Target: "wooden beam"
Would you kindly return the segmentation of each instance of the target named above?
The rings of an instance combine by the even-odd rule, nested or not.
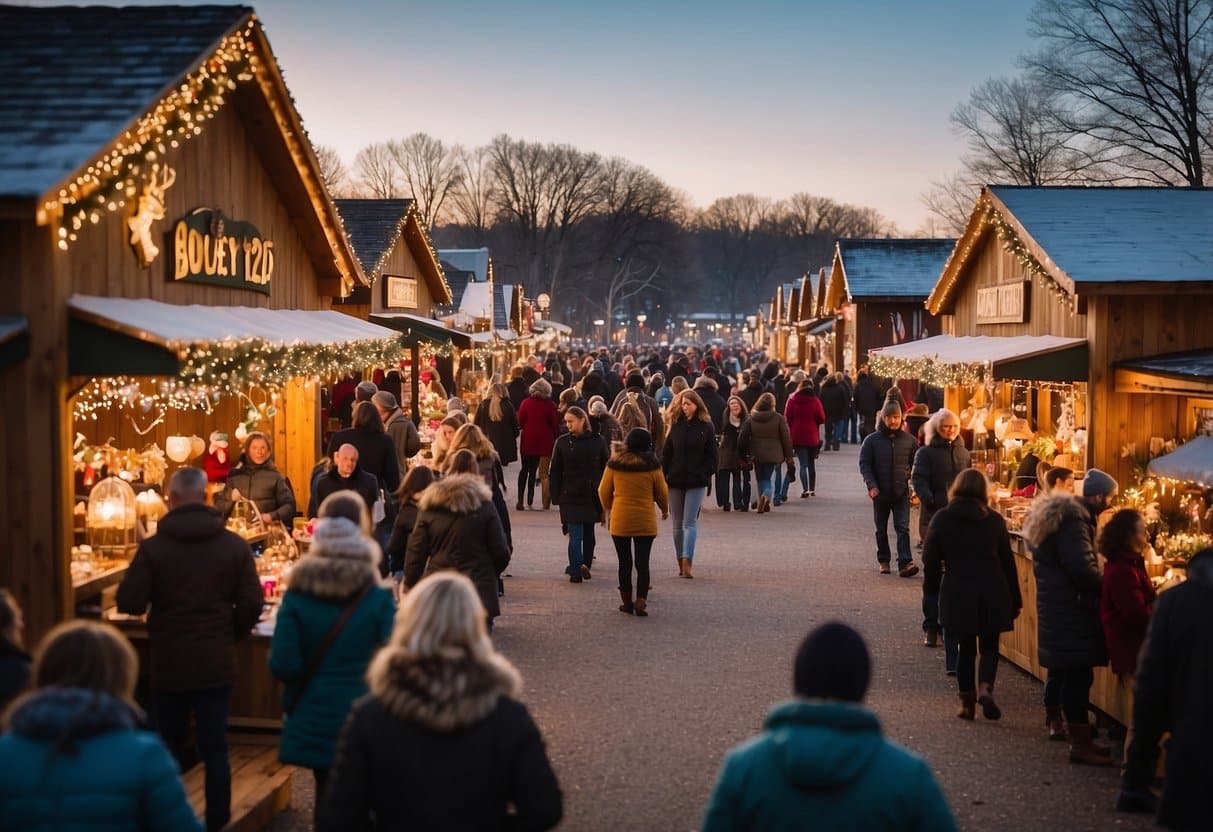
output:
[[[1213,395],[1213,379],[1176,378],[1126,369],[1117,368],[1115,372],[1115,392],[1122,393],[1191,395]]]

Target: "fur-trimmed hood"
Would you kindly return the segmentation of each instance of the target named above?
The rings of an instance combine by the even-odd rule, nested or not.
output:
[[[607,462],[607,467],[615,471],[634,472],[647,472],[659,469],[662,467],[659,459],[652,452],[638,453],[625,450],[614,456]]]
[[[695,382],[692,389],[702,389],[706,388],[715,391],[719,391],[719,386],[717,382],[706,376],[700,376]]]
[[[421,510],[441,510],[457,514],[472,514],[479,510],[480,506],[491,499],[491,491],[480,474],[452,474],[434,482],[422,492],[418,503]]]
[[[1067,519],[1076,519],[1090,523],[1090,513],[1080,498],[1061,491],[1036,498],[1024,522],[1022,531],[1025,539],[1033,546],[1039,546],[1048,538],[1057,532]]]
[[[491,713],[502,696],[516,698],[521,690],[521,679],[516,669],[503,657],[495,655],[486,663],[475,661],[470,656],[417,658],[404,647],[390,646],[383,649],[372,663],[368,673],[370,693],[397,719],[421,724],[434,731],[451,732],[473,725]]]
[[[144,716],[129,704],[106,693],[76,688],[48,687],[31,694],[17,705],[10,715],[9,727],[14,734],[36,742],[53,742],[60,751],[71,751],[77,742],[115,731],[136,730],[144,727]]]
[[[309,552],[291,569],[290,590],[324,599],[348,599],[379,579],[378,564],[381,558],[381,550],[376,542],[366,537],[352,521],[342,517],[326,517],[318,522]]]

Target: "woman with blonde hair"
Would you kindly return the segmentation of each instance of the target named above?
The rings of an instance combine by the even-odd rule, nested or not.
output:
[[[673,538],[680,578],[693,578],[692,569],[697,533],[698,515],[709,484],[716,473],[718,456],[716,434],[707,409],[699,395],[688,389],[675,396],[667,413],[668,425],[667,436],[662,453],[662,468],[669,490],[670,513],[673,517]]]
[[[432,445],[432,464],[437,470],[441,470],[445,463],[447,456],[450,452],[450,446],[458,429],[468,422],[466,414],[460,410],[449,414],[441,421],[438,429],[435,433]]]
[[[518,458],[517,444],[519,429],[516,411],[511,401],[507,387],[501,383],[496,383],[490,386],[487,398],[481,402],[477,409],[473,422],[486,435],[496,451],[502,465],[507,466]]]
[[[470,580],[456,573],[442,572],[422,580],[404,599],[389,643],[375,658],[367,675],[371,694],[355,704],[343,730],[330,786],[319,811],[318,830],[409,829],[548,830],[557,825],[562,818],[562,796],[539,730],[520,699],[521,679],[514,666],[494,649],[485,626],[485,611]]]
[[[104,827],[117,829],[202,830],[183,788],[176,763],[159,737],[145,728],[143,715],[133,703],[139,661],[129,642],[111,625],[76,619],[59,625],[48,633],[37,650],[33,667],[33,690],[16,700],[4,715],[0,741],[0,829],[28,832]]]

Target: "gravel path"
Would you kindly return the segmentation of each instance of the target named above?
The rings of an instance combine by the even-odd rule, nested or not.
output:
[[[996,692],[1005,716],[999,723],[957,721],[954,679],[944,676],[942,651],[921,646],[920,617],[921,575],[911,579],[877,575],[869,505],[857,472],[857,448],[848,445],[819,459],[818,497],[800,500],[794,486],[790,502],[766,515],[719,512],[711,498],[702,514],[693,581],[679,580],[667,524],[654,547],[654,585],[647,619],[618,613],[613,550],[605,530],[599,529],[599,564],[592,581],[576,586],[563,579],[564,543],[556,510],[514,514],[516,552],[496,638],[500,649],[520,667],[527,685],[523,696],[542,729],[565,796],[565,830],[697,830],[724,751],[757,731],[770,705],[790,695],[792,655],[803,635],[817,623],[839,618],[863,632],[873,656],[874,672],[868,701],[891,738],[925,756],[936,772],[963,829],[1043,829],[1092,830],[1152,828],[1149,819],[1112,812],[1117,781],[1115,771],[1074,768],[1066,763],[1066,745],[1045,740],[1039,681],[1003,662]],[[293,809],[275,821],[274,830],[310,829],[311,774],[297,774]]]

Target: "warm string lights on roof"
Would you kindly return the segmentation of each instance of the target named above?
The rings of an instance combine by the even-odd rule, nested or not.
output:
[[[447,298],[453,298],[453,294],[447,281],[442,267],[440,258],[432,243],[429,232],[417,210],[415,202],[411,202],[406,213],[399,221],[391,239],[380,253],[378,258],[367,278],[373,284],[381,275],[393,250],[400,240],[410,217],[415,218],[422,238],[426,245],[433,264],[446,291]],[[356,251],[353,241],[349,240],[351,249]]]
[[[99,223],[102,213],[117,211],[136,197],[143,173],[154,170],[169,150],[202,133],[204,123],[218,114],[237,85],[253,78],[259,67],[253,39],[255,19],[251,17],[246,27],[224,39],[216,51],[193,73],[120,137],[108,154],[88,167],[42,206],[44,216],[57,225],[57,242],[60,249],[67,250],[85,223]]]
[[[900,379],[916,379],[926,384],[942,387],[953,386],[971,386],[984,383],[990,372],[990,365],[984,362],[970,363],[943,363],[930,358],[907,359],[885,356],[877,352],[870,355],[869,368],[871,373],[881,378]]]
[[[223,394],[237,393],[250,386],[256,386],[269,391],[279,391],[294,377],[339,377],[351,371],[374,367],[392,365],[405,356],[406,350],[398,338],[350,341],[339,344],[315,345],[287,345],[267,343],[259,339],[225,340],[206,345],[192,345],[182,357],[179,378],[191,385],[200,385]]]

